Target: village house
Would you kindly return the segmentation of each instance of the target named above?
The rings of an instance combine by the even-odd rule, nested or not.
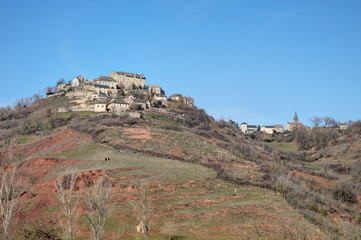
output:
[[[182,94],[172,94],[170,98],[171,101],[176,102],[181,102],[183,98]]]
[[[105,101],[109,98],[108,97],[105,93],[101,93],[93,92],[91,95],[90,100]]]
[[[111,77],[105,76],[100,76],[98,79],[94,80],[94,84],[100,85],[107,86],[112,89],[115,89],[119,88],[119,85],[117,81]]]
[[[244,121],[241,125],[241,130],[244,134],[255,133],[259,130],[258,129],[257,125],[249,125],[245,122]]]
[[[287,122],[286,130],[288,131],[292,131],[298,128],[303,128],[304,126],[303,124],[299,122],[298,116],[296,112],[295,113],[293,122]]]
[[[129,103],[125,102],[124,99],[115,99],[117,100],[113,100],[110,104],[109,107],[112,112],[115,112],[124,111],[128,110],[130,106],[129,107]]]
[[[163,94],[164,95],[154,95],[152,101],[153,105],[154,103],[158,103],[159,101],[163,104],[161,105],[167,106],[168,101],[167,96]]]
[[[139,100],[141,99],[134,99],[131,104],[131,106],[133,109],[140,110],[137,108],[141,107],[139,108],[144,109],[150,108],[150,104],[149,100],[145,99]]]
[[[106,102],[98,102],[94,104],[94,112],[105,112],[107,111],[106,106],[107,106]]]
[[[267,126],[262,126],[260,130],[260,131],[265,133],[268,134],[273,134],[275,132],[283,132],[283,125],[279,124],[275,125]]]
[[[77,87],[84,82],[84,77],[82,75],[78,75],[80,76],[74,78],[71,83],[72,87]]]
[[[342,125],[341,123],[339,127],[340,129],[341,130],[347,130],[348,128],[348,124],[346,123],[342,123]]]
[[[191,97],[183,97],[183,102],[182,100],[183,104],[193,105],[194,101],[195,100]]]
[[[159,95],[164,93],[160,86],[161,85],[149,85],[148,88],[149,93],[151,94],[155,94]]]
[[[133,73],[129,73],[120,71],[113,71],[111,72],[110,73],[110,77],[111,77],[117,81],[119,85],[121,84],[124,86],[125,90],[132,90],[134,86],[138,88],[145,88],[146,80],[145,75],[144,77],[143,72],[141,75]]]

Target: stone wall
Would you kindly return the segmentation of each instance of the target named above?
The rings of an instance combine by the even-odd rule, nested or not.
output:
[[[124,86],[126,90],[128,90],[132,89],[132,85],[134,84],[138,87],[140,87],[145,88],[146,80],[147,79],[142,79],[134,77],[130,77],[119,74],[116,72],[110,72],[110,76],[115,79],[118,83],[118,84],[122,83]]]

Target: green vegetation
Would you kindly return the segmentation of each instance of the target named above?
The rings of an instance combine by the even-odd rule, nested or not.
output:
[[[298,144],[294,143],[282,142],[271,142],[267,144],[272,148],[282,151],[286,152],[297,153],[298,151]]]

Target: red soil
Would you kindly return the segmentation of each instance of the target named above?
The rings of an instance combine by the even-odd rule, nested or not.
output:
[[[58,130],[53,133],[49,136],[37,141],[30,143],[16,146],[11,148],[11,152],[15,153],[23,158],[27,158],[32,156],[36,154],[47,155],[61,153],[69,151],[80,144],[80,142],[85,141],[89,141],[90,139],[88,136],[80,134],[68,129],[61,129],[63,130]],[[1,157],[2,161],[6,161],[9,160],[9,154],[8,156],[9,149],[5,150]]]

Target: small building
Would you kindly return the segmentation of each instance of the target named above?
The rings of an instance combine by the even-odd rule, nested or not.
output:
[[[166,106],[168,102],[167,96],[165,95],[154,95],[152,101],[153,105],[154,103],[158,104],[156,103],[161,102],[162,104],[162,105]]]
[[[283,125],[279,124],[275,125],[265,126],[262,126],[260,130],[261,132],[265,132],[267,134],[273,134],[275,132],[283,132]]]
[[[172,94],[170,98],[171,101],[176,102],[181,102],[183,98],[182,94]]]
[[[83,83],[84,81],[84,77],[82,75],[78,75],[80,76],[74,78],[72,81],[71,85],[73,86],[71,87],[77,87]]]
[[[105,112],[107,111],[106,106],[107,106],[106,102],[97,102],[96,104],[95,102],[94,108],[94,112]]]
[[[249,125],[245,122],[241,123],[241,130],[244,134],[255,133],[259,130],[258,129],[257,125]]]
[[[101,101],[103,102],[107,100],[108,98],[108,97],[105,93],[99,92],[101,93],[95,92],[94,91],[91,95],[90,99],[92,100]]]
[[[301,122],[300,124],[297,113],[296,111],[294,117],[293,122],[287,122],[286,130],[288,131],[292,131],[298,128],[303,128],[304,126]]]
[[[125,111],[129,109],[129,104],[122,99],[117,99],[113,101],[112,101],[109,106],[110,110],[113,112],[121,111]]]
[[[341,130],[347,130],[348,128],[348,124],[346,123],[342,123],[342,125],[341,123],[339,127],[340,129]]]
[[[148,92],[151,94],[155,94],[159,95],[163,93],[162,89],[161,89],[160,85],[149,85],[148,88]]]
[[[144,100],[134,99],[131,104],[132,109],[139,110],[138,107],[139,109],[139,105],[141,109],[146,109],[150,107],[150,103],[149,100]]]
[[[194,104],[194,99],[191,97],[183,97],[183,104],[192,105]]]
[[[142,221],[137,225],[136,229],[138,233],[145,233],[147,229],[146,230],[146,225],[145,227],[143,221]]]
[[[108,86],[110,88],[115,89],[120,88],[117,86],[119,86],[117,81],[111,77],[105,76],[101,76],[93,82],[98,85]]]

